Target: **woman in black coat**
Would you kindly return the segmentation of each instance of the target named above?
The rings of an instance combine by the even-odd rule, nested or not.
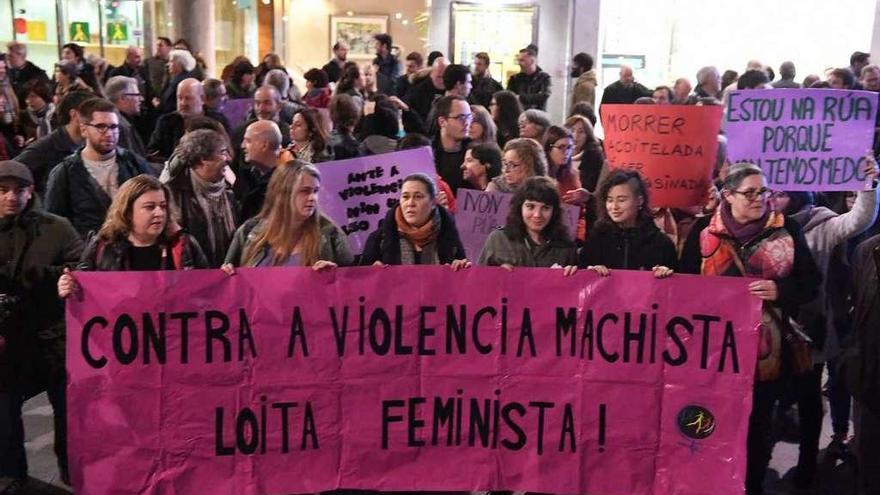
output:
[[[433,180],[425,174],[412,174],[404,179],[399,205],[389,212],[377,230],[370,234],[361,257],[361,265],[424,265],[439,264],[450,265],[456,271],[470,266],[452,216],[441,206],[436,203],[437,188]]]
[[[611,173],[599,187],[597,203],[598,220],[579,256],[579,267],[593,270],[606,277],[612,269],[651,270],[658,279],[672,275],[678,264],[675,247],[671,240],[657,228],[650,216],[646,184],[636,171],[618,170]]]

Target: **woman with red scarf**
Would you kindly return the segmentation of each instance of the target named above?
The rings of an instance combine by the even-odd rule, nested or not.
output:
[[[763,481],[772,452],[771,431],[773,406],[784,380],[794,371],[792,326],[788,322],[800,306],[817,297],[821,276],[801,230],[796,222],[769,208],[769,193],[761,169],[752,164],[741,163],[732,166],[722,188],[722,203],[714,215],[701,218],[694,226],[684,247],[680,266],[681,272],[706,275],[750,277],[756,279],[748,285],[750,293],[763,301],[764,313],[747,443],[746,495],[763,495]]]

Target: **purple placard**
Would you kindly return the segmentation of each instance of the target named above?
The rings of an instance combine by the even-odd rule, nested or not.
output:
[[[746,161],[762,166],[769,188],[781,190],[837,191],[862,189],[866,179],[863,167],[866,154],[872,147],[879,95],[873,92],[823,89],[775,89],[765,90],[733,91],[730,95],[725,114],[725,128],[728,139],[728,157],[732,163]]]
[[[459,188],[456,197],[456,208],[455,219],[457,229],[468,259],[474,261],[478,259],[488,235],[497,228],[504,226],[510,209],[510,201],[514,194],[463,189]],[[564,216],[573,239],[576,235],[580,214],[580,208],[573,205],[563,204]]]
[[[227,101],[222,109],[222,113],[227,119],[232,130],[245,122],[248,113],[253,106],[253,98],[247,98],[245,99],[232,99]]]
[[[353,253],[360,254],[369,234],[375,230],[390,208],[397,204],[403,179],[412,173],[423,173],[431,177],[436,176],[432,150],[428,147],[351,159],[321,163],[317,165],[321,173],[321,188],[319,194],[320,207],[324,213],[343,229],[346,234]]]

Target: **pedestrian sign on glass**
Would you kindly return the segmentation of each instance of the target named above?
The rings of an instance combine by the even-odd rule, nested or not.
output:
[[[72,22],[70,25],[70,41],[75,42],[90,42],[89,23],[87,22]]]
[[[119,22],[112,22],[107,24],[107,37],[113,42],[128,41],[127,24]]]

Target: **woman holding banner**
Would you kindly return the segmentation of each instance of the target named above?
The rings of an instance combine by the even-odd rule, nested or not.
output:
[[[197,241],[172,221],[169,214],[172,197],[167,186],[154,177],[141,174],[125,182],[114,197],[104,222],[98,233],[91,238],[76,269],[86,271],[134,271],[179,270],[210,267]],[[66,268],[58,283],[58,295],[64,299],[77,288],[75,277]]]
[[[293,266],[308,266],[318,270],[351,265],[353,261],[344,233],[330,220],[319,213],[317,200],[320,187],[320,174],[314,166],[299,160],[295,160],[278,167],[269,182],[265,201],[259,214],[242,225],[236,232],[222,268],[230,275],[234,273],[233,266],[260,267]]]
[[[361,264],[378,266],[391,265],[424,265],[439,264],[450,265],[454,271],[468,267],[472,264],[468,261],[453,218],[444,207],[437,205],[437,187],[431,178],[423,174],[412,174],[403,180],[399,205],[388,212],[383,222],[368,238],[361,257]]]
[[[602,276],[608,276],[611,269],[651,270],[656,278],[664,278],[672,275],[678,264],[675,247],[670,239],[656,227],[650,212],[647,186],[637,171],[615,170],[601,183],[597,196],[598,219],[580,254],[579,267],[594,270]]]
[[[510,269],[516,266],[527,267],[564,267],[565,275],[573,274],[576,270],[577,252],[564,221],[560,196],[554,181],[547,177],[530,177],[524,181],[511,200],[511,207],[503,229],[493,231],[487,239],[479,258],[479,265],[498,266]]]
[[[536,140],[525,138],[517,138],[507,142],[505,146],[502,161],[501,175],[492,179],[485,190],[490,192],[514,193],[527,178],[534,176],[546,176],[548,167],[544,151]]]
[[[748,286],[751,294],[764,301],[764,315],[747,444],[746,494],[763,494],[762,486],[772,451],[771,435],[772,411],[783,378],[798,370],[805,371],[810,368],[809,347],[798,330],[790,322],[790,316],[795,314],[800,306],[814,299],[818,294],[821,276],[801,230],[796,221],[769,208],[769,193],[761,168],[747,163],[740,163],[732,166],[722,185],[722,204],[712,216],[701,218],[694,226],[684,247],[681,264],[683,272],[710,275],[756,277]]]

